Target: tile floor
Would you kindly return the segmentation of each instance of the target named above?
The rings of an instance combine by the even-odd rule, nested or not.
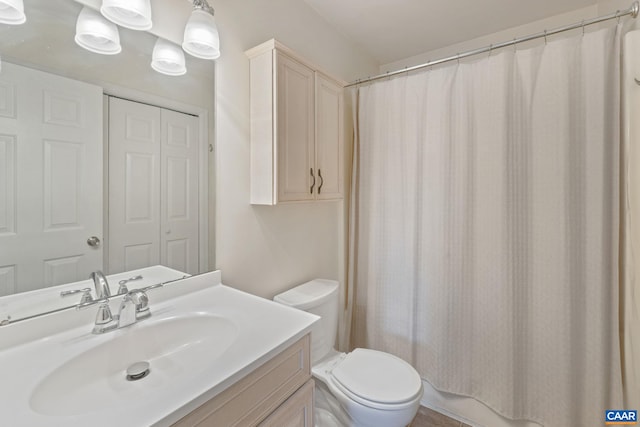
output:
[[[428,408],[421,406],[416,416],[409,427],[471,427],[466,424],[460,422]]]

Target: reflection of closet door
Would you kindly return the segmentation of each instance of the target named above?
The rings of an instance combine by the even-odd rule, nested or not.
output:
[[[198,161],[198,118],[193,116],[111,97],[109,103],[109,269],[110,274],[160,264],[192,274],[198,273],[199,260]]]
[[[109,101],[109,212],[108,270],[109,274],[160,264],[160,180],[161,120],[159,108],[111,97]]]
[[[198,119],[194,116],[163,109],[161,113],[162,121],[161,214],[161,263],[169,267],[192,274],[198,273],[198,264],[199,260],[198,251],[199,246],[198,235]]]
[[[5,63],[0,76],[0,295],[14,293],[86,279],[90,272],[102,268],[102,246],[88,246],[87,239],[92,236],[102,239],[102,88],[27,68]]]

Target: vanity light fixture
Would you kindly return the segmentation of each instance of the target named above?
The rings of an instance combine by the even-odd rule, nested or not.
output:
[[[14,25],[18,25],[23,23],[27,20],[24,11],[24,7],[23,0],[0,0],[0,23],[5,24]]]
[[[158,37],[153,50],[151,66],[154,70],[160,73],[171,76],[177,76],[184,75],[186,72],[185,58],[183,50],[177,45],[171,42]]]
[[[193,0],[193,10],[189,19],[185,27],[182,48],[191,55],[203,59],[217,59],[220,55],[220,44],[218,31],[214,19],[214,9],[208,4],[206,0]]]
[[[107,20],[98,12],[90,8],[85,6],[81,11],[77,19],[75,40],[77,44],[91,52],[108,55],[112,55],[120,53],[121,49],[118,27],[113,23]]]
[[[104,17],[116,24],[130,29],[147,31],[152,28],[152,18],[150,0],[103,0],[100,11]]]

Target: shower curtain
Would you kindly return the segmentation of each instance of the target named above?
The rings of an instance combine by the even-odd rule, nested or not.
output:
[[[602,426],[606,409],[622,409],[622,394],[618,321],[620,26],[546,43],[528,50],[508,50],[468,63],[459,63],[358,88],[356,95],[357,106],[349,272],[353,302],[351,346],[388,350],[413,364],[425,380],[439,390],[475,398],[508,418],[531,420],[546,426]]]

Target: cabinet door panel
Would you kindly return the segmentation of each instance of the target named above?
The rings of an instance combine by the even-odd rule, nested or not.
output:
[[[311,187],[315,178],[317,186],[317,178],[314,166],[314,71],[307,67],[283,55],[278,54],[277,61],[277,134],[278,166],[278,201],[293,201],[312,200],[314,196]]]
[[[314,381],[311,379],[306,383],[265,420],[258,427],[313,427],[313,410],[314,388]]]
[[[318,199],[334,199],[342,197],[344,177],[343,166],[343,98],[342,87],[317,72],[316,85],[316,165],[318,170],[317,174],[319,180],[316,192]]]

